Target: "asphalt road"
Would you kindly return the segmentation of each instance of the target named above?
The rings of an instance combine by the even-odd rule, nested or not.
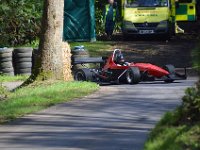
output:
[[[166,111],[171,110],[181,103],[181,98],[184,94],[184,89],[193,85],[197,78],[189,78],[191,79],[170,84],[165,84],[162,82],[150,83],[152,82],[137,84],[139,85],[120,85],[102,86],[100,90],[94,94],[82,99],[78,99],[73,101],[55,106],[41,112],[24,117],[6,125],[0,126],[0,150],[142,150],[145,141],[150,131],[159,120],[160,118]]]

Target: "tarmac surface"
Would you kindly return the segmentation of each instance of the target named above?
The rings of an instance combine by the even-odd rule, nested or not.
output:
[[[163,114],[167,111],[172,110],[181,103],[181,98],[184,94],[184,90],[188,87],[192,86],[197,80],[197,78],[193,77],[187,80],[174,82],[176,83],[167,84],[163,82],[147,82],[136,85],[109,85],[101,86],[101,88],[98,92],[86,97],[52,107],[43,111],[20,118],[6,125],[0,125],[0,150],[142,150],[146,140],[150,131],[160,119]]]

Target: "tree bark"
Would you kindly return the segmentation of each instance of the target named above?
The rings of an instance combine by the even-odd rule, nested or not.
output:
[[[54,79],[65,80],[70,80],[72,79],[71,70],[71,56],[70,47],[68,44],[63,42],[63,30],[64,4],[64,0],[45,0],[44,3],[44,9],[43,13],[42,26],[41,37],[39,47],[39,56],[36,64],[34,68],[33,75],[35,78],[42,77],[42,80]]]

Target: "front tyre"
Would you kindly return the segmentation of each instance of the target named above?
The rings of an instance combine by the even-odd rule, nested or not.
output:
[[[128,84],[137,84],[141,81],[141,77],[140,70],[136,67],[132,67],[128,69],[126,73],[126,80]]]

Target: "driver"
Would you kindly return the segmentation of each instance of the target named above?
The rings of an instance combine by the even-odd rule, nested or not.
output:
[[[123,55],[120,53],[118,53],[116,57],[116,64],[118,64],[123,65],[125,61]]]
[[[118,52],[115,57],[115,61],[114,61],[117,65],[126,66],[128,65],[127,61],[126,63],[122,53],[120,52]]]

